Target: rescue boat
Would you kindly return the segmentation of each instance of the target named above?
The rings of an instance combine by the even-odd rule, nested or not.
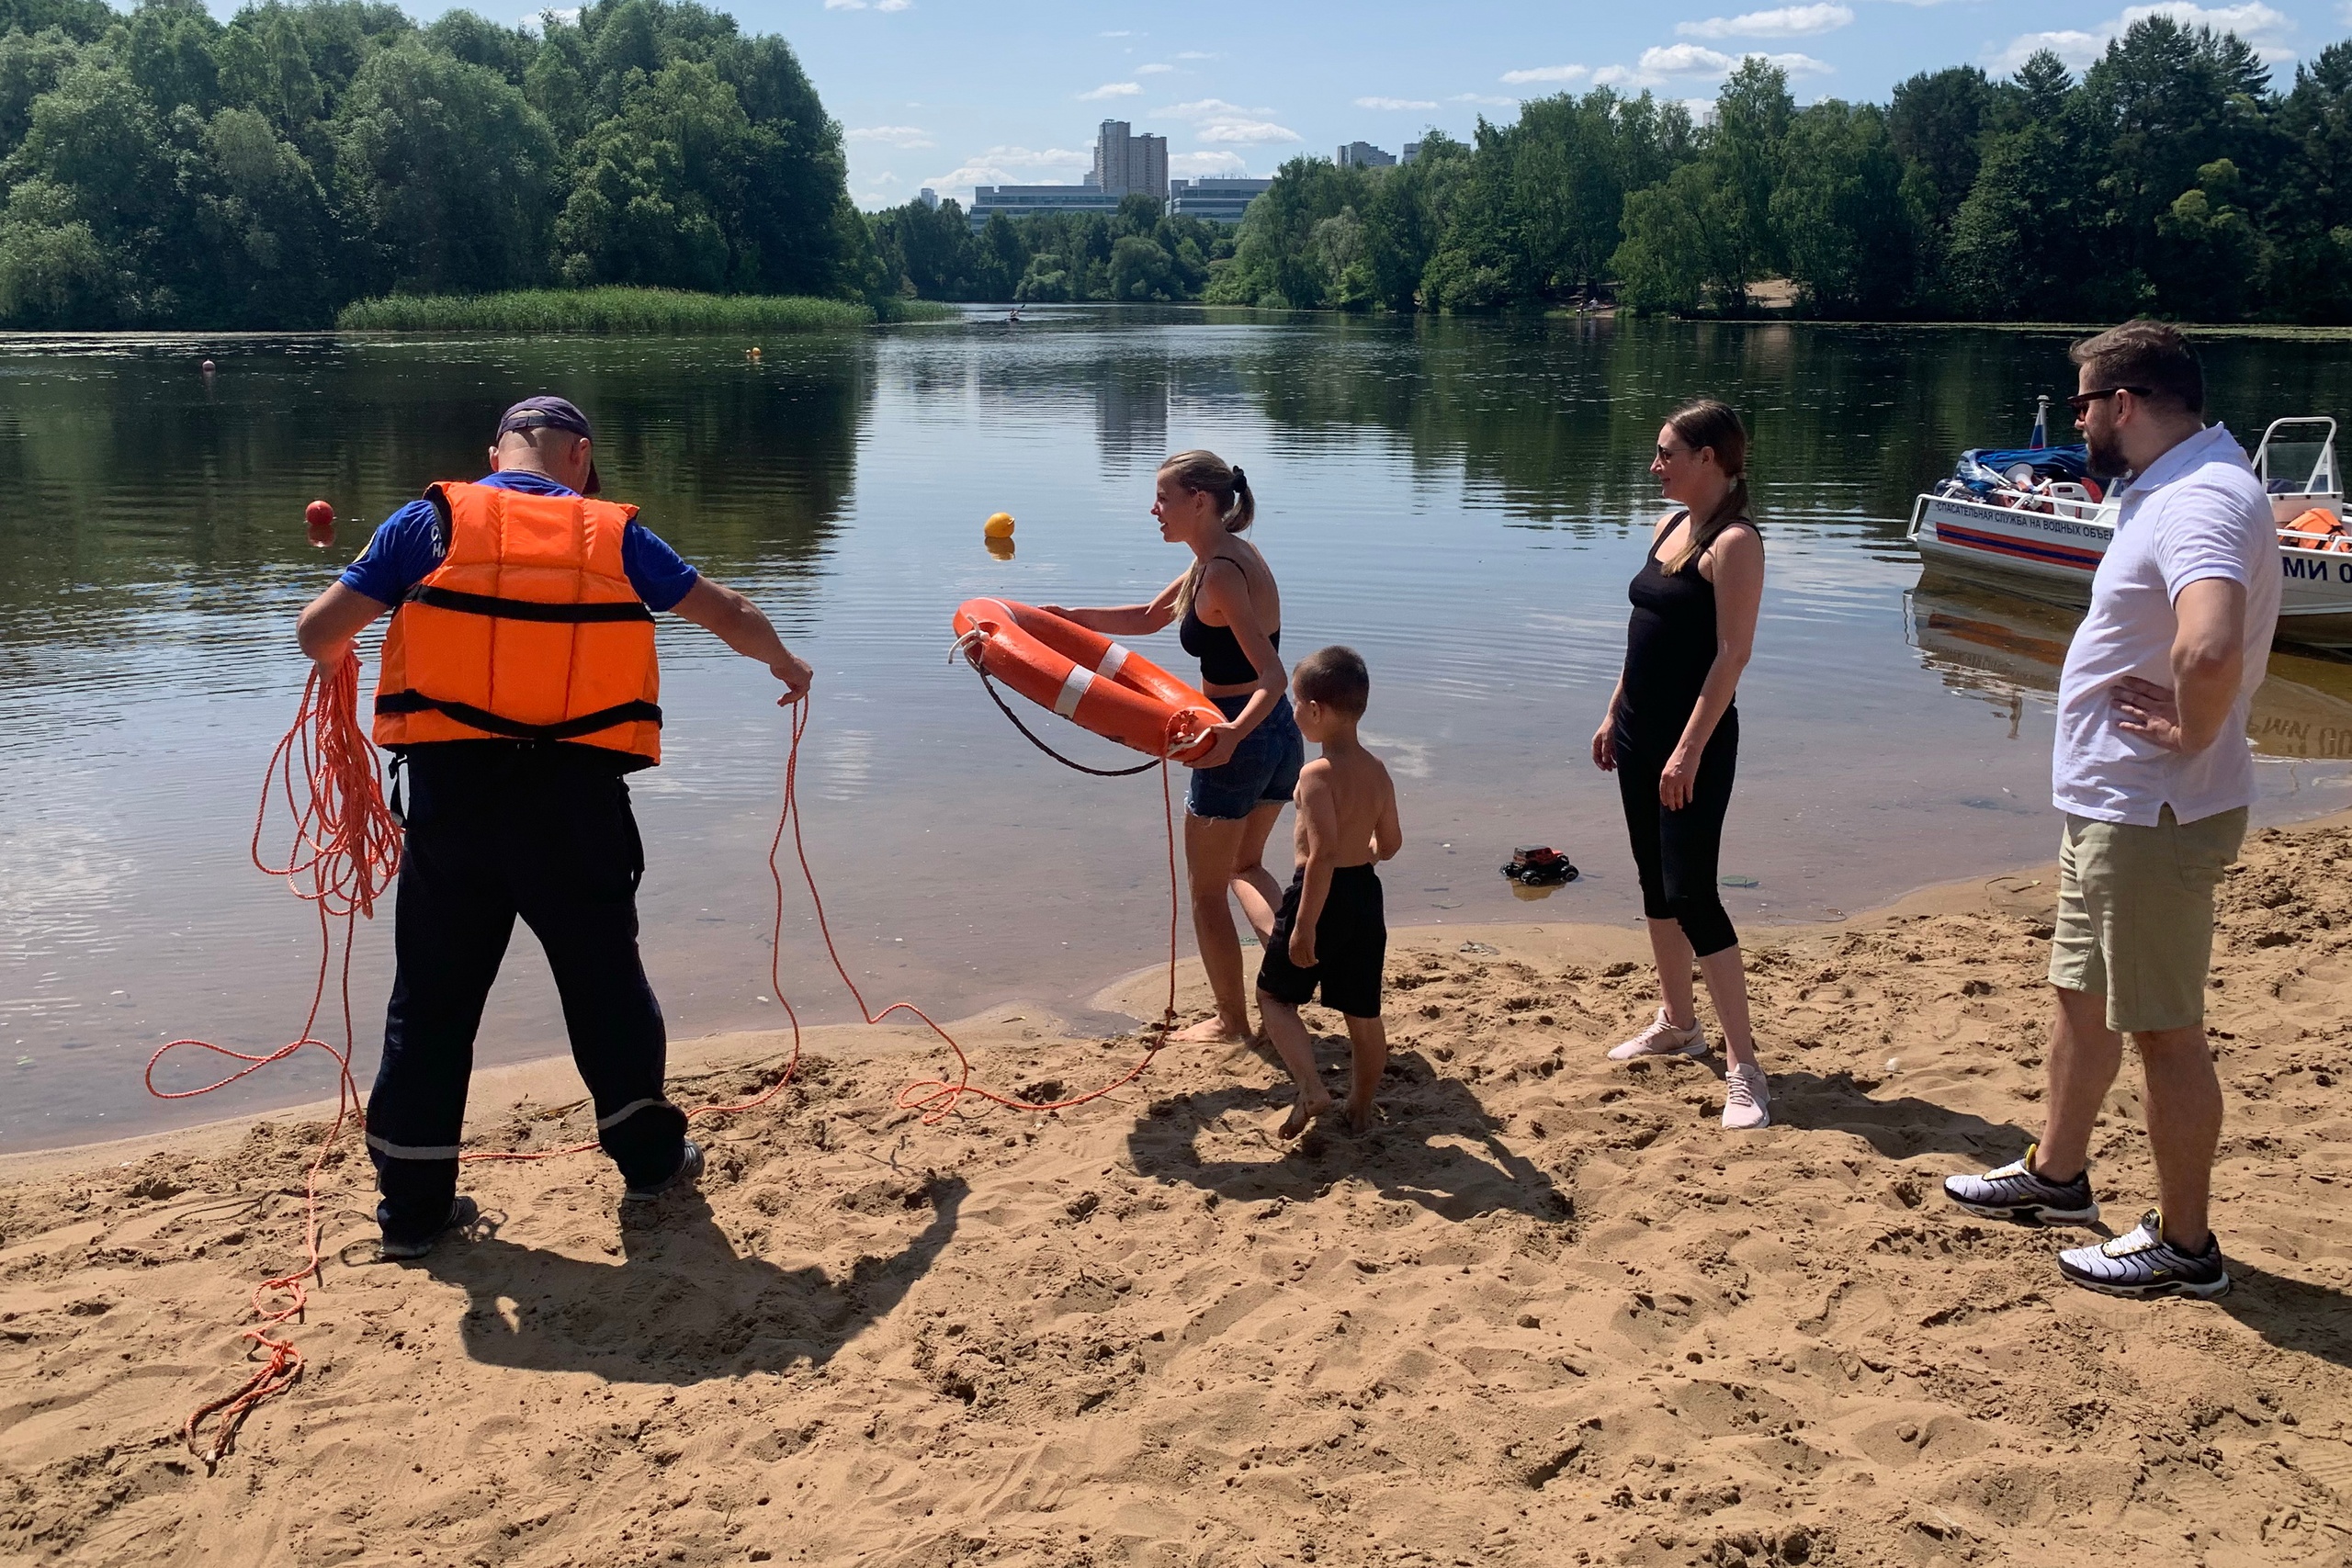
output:
[[[953,621],[960,649],[983,672],[1036,704],[1097,734],[1153,757],[1188,762],[1207,754],[1216,743],[1209,730],[1225,717],[1203,694],[1112,638],[1032,605],[1002,599],[977,598],[959,605]]]
[[[2086,447],[2035,445],[2015,449],[1973,449],[1962,454],[1952,476],[1917,498],[1907,534],[1929,570],[1997,585],[2047,602],[2075,606],[2088,604],[2093,575],[2116,529],[2121,484],[2090,473]],[[2344,496],[2335,449],[2336,422],[2324,415],[2279,419],[2267,427],[2253,464],[2270,497],[2283,578],[2281,608],[2275,641],[2327,649],[2352,649],[2352,540],[2346,531]]]

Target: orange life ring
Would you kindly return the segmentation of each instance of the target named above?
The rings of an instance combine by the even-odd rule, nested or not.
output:
[[[978,668],[1023,696],[1102,736],[1152,756],[1188,761],[1206,754],[1215,744],[1206,732],[1225,717],[1203,694],[1109,637],[1029,604],[980,597],[960,604],[952,621],[961,647]]]

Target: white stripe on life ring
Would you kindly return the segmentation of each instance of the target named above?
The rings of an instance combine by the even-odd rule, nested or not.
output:
[[[1073,664],[1054,704],[1054,710],[1061,716],[1074,720],[1080,702],[1095,679],[1093,672]]]
[[[1095,669],[1095,673],[1107,680],[1115,680],[1127,659],[1131,656],[1131,651],[1116,642],[1112,642]]]

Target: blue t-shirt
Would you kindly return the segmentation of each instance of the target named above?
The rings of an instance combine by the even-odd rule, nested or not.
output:
[[[394,606],[439,565],[445,551],[435,510],[429,500],[420,499],[401,508],[378,528],[366,550],[340,574],[341,584],[381,604]],[[634,520],[626,526],[622,543],[622,561],[628,581],[650,609],[662,613],[673,609],[695,585],[699,574],[665,542]],[[524,470],[502,470],[476,481],[483,485],[547,496],[568,497],[576,493],[544,475]]]

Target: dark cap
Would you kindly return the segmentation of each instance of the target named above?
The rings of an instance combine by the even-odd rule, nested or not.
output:
[[[546,428],[564,430],[593,440],[593,433],[586,416],[570,400],[557,396],[537,396],[516,402],[503,414],[496,432],[499,437],[510,433]],[[601,489],[599,477],[592,460],[586,482],[586,493],[596,494]]]

